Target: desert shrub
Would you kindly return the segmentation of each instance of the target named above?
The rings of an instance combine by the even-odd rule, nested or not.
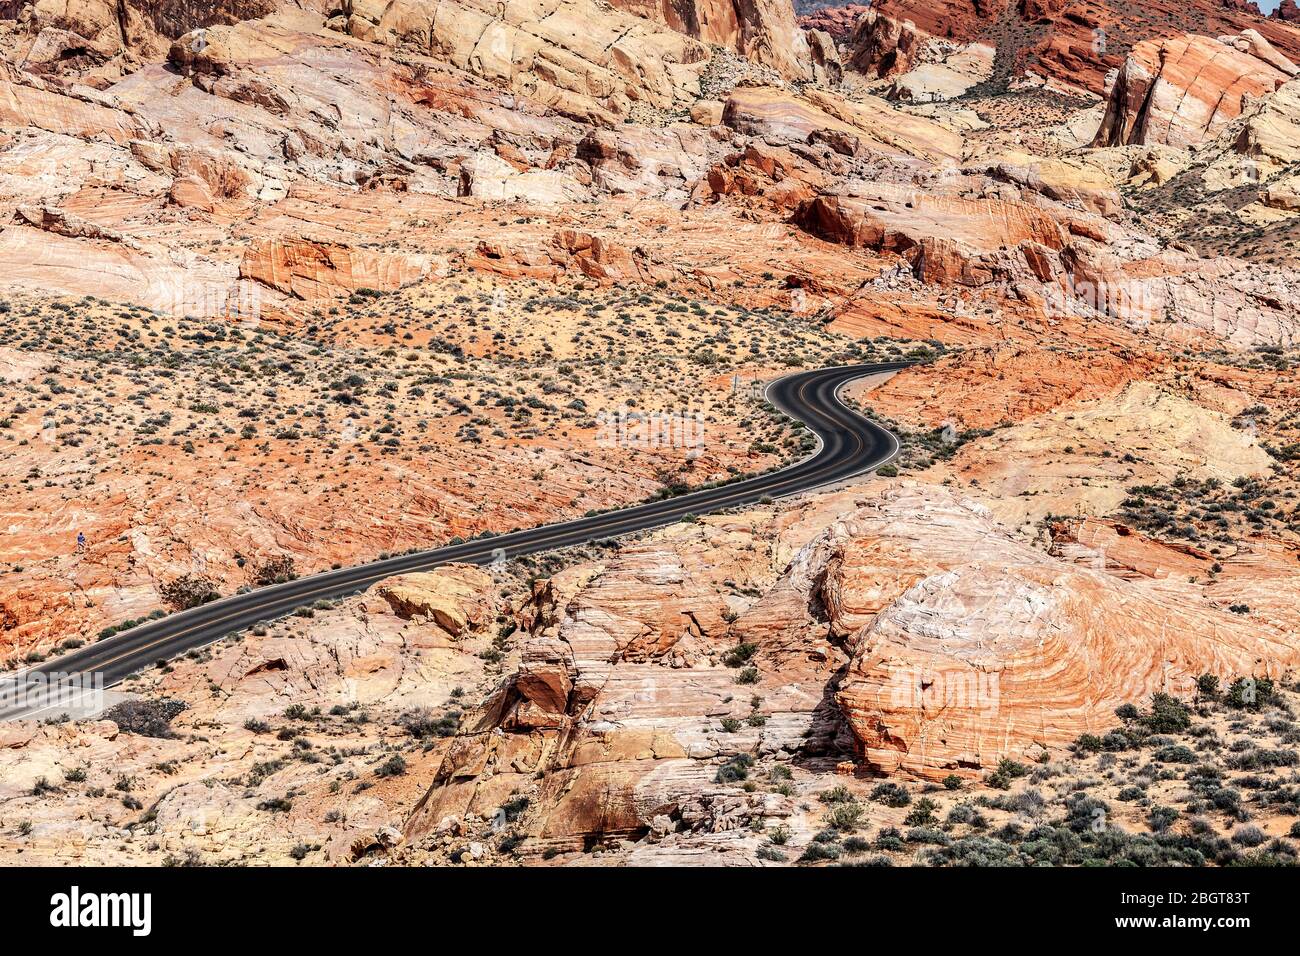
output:
[[[1077,792],[1066,798],[1066,826],[1075,833],[1097,832],[1106,827],[1110,809],[1106,803],[1081,792]]]
[[[130,700],[124,701],[104,711],[102,718],[116,723],[120,730],[137,735],[158,738],[170,738],[175,736],[169,723],[187,708],[188,704],[179,700],[165,698],[154,700]]]
[[[421,707],[405,711],[397,718],[396,723],[412,736],[421,739],[435,737],[446,738],[454,735],[459,727],[460,713],[454,712],[439,717],[431,709]]]
[[[722,783],[740,782],[748,778],[749,771],[753,765],[753,758],[747,754],[739,754],[729,760],[720,767],[715,777],[715,782]]]
[[[758,652],[758,647],[755,643],[742,642],[728,649],[724,654],[722,660],[727,667],[739,668],[745,665]]]
[[[863,807],[855,801],[834,804],[827,819],[829,825],[836,830],[850,832],[856,830],[860,823],[863,812]]]
[[[913,804],[904,821],[905,825],[914,827],[929,826],[935,822],[936,818],[935,811],[939,808],[937,803],[926,797],[922,797]]]
[[[1008,758],[1002,758],[997,767],[987,778],[987,783],[994,788],[1005,790],[1009,788],[1013,780],[1026,776],[1029,772],[1029,768],[1025,765]]]
[[[848,802],[853,801],[853,794],[848,788],[842,785],[837,785],[819,794],[818,798],[821,803],[832,804]]]
[[[405,774],[407,767],[406,761],[399,755],[394,754],[387,759],[376,771],[376,776],[383,778],[398,776]]]
[[[1234,754],[1227,759],[1227,763],[1230,768],[1237,770],[1251,770],[1274,767],[1295,767],[1300,760],[1300,755],[1295,750],[1285,749],[1251,748],[1240,753]]]
[[[1161,734],[1177,733],[1186,730],[1191,724],[1190,714],[1185,704],[1173,696],[1159,692],[1153,695],[1150,711],[1140,718],[1141,723],[1152,733]]]
[[[1224,702],[1234,708],[1240,709],[1257,710],[1261,707],[1272,704],[1275,696],[1275,686],[1269,678],[1246,677],[1235,680],[1230,687]]]
[[[877,785],[870,794],[870,800],[887,806],[899,808],[909,805],[911,801],[911,795],[905,788],[898,784],[890,782]]]
[[[807,846],[799,858],[799,862],[816,862],[836,860],[841,856],[841,848],[835,844],[815,841]]]
[[[1179,817],[1179,813],[1176,809],[1165,806],[1157,806],[1152,808],[1148,815],[1148,825],[1154,832],[1162,832],[1168,829]]]
[[[869,850],[871,845],[869,841],[863,837],[854,835],[848,837],[844,840],[842,845],[845,852],[852,854],[856,854],[865,852]]]
[[[515,822],[524,812],[530,804],[530,799],[526,796],[519,796],[513,798],[500,806],[499,809],[507,822]]]
[[[1197,759],[1197,754],[1185,745],[1169,745],[1156,750],[1153,755],[1154,759],[1162,762],[1179,763],[1195,763]]]
[[[901,832],[896,827],[884,827],[877,834],[874,844],[877,850],[901,850],[904,846]]]
[[[1236,828],[1231,835],[1231,840],[1236,844],[1251,848],[1259,846],[1268,840],[1267,834],[1258,827],[1252,824],[1245,824]]]
[[[1009,801],[1010,807],[1017,812],[1036,819],[1042,814],[1046,806],[1046,802],[1040,791],[1032,787],[1011,797]]]
[[[930,851],[926,857],[927,862],[934,866],[966,866],[971,867],[1016,866],[1023,865],[1018,852],[1014,846],[997,839],[985,836],[969,836],[956,841],[947,846]]]
[[[949,811],[946,818],[947,824],[962,824],[976,826],[986,825],[986,821],[982,814],[972,804],[964,803],[953,807]]]
[[[946,845],[951,842],[949,837],[941,830],[931,827],[916,827],[908,830],[905,836],[905,840],[910,843],[917,843]]]
[[[212,581],[200,575],[187,574],[162,585],[159,590],[163,603],[173,611],[179,611],[203,605],[219,598],[220,594]]]
[[[1085,733],[1076,738],[1073,747],[1075,751],[1081,754],[1087,754],[1100,752],[1103,748],[1103,742],[1101,737],[1089,733]]]
[[[294,559],[286,554],[276,557],[270,558],[255,565],[252,570],[252,579],[255,585],[262,586],[286,582],[296,577]]]

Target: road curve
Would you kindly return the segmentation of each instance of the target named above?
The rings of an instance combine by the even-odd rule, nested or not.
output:
[[[600,540],[673,523],[685,517],[821,488],[883,465],[898,453],[898,442],[890,432],[845,406],[838,398],[838,389],[849,381],[875,373],[897,371],[912,363],[899,362],[836,367],[792,374],[769,384],[767,399],[787,415],[804,423],[819,438],[818,450],[805,459],[780,470],[717,487],[608,512],[316,574],[226,598],[141,625],[5,679],[10,694],[0,696],[0,720],[20,719],[51,708],[23,705],[22,688],[49,680],[52,674],[100,674],[107,688],[152,664],[175,657],[253,625],[288,614],[303,604],[355,594],[392,575],[432,569],[451,562],[480,564]]]

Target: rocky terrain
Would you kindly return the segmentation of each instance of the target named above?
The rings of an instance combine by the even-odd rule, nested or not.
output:
[[[94,715],[0,726],[0,859],[30,863],[489,865],[1279,864],[1295,862],[1300,566],[1300,28],[1244,4],[878,3],[867,6],[573,0],[187,3],[39,0],[0,11],[0,662],[12,671],[196,603],[291,577],[665,496],[802,459],[815,440],[762,399],[761,384],[787,371],[903,357],[914,366],[848,386],[843,397],[899,436],[897,459],[847,485],[530,559],[397,577],[343,601],[316,602],[136,675]]]

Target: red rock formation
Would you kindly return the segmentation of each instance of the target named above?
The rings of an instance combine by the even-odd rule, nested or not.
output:
[[[875,77],[885,77],[907,72],[912,68],[929,39],[929,35],[917,29],[911,21],[900,21],[869,11],[856,21],[845,45],[851,50],[848,62],[850,66]]]
[[[660,23],[705,43],[731,49],[755,63],[772,68],[788,79],[811,79],[827,53],[834,55],[833,43],[820,44],[797,25],[791,0],[612,0],[615,8]]]
[[[428,275],[431,263],[419,258],[397,253],[384,253],[298,238],[278,238],[258,241],[247,248],[240,266],[240,275],[301,299],[331,298],[363,288],[390,291]]]
[[[1107,111],[1094,141],[1096,145],[1158,144],[1187,147],[1213,138],[1225,125],[1240,115],[1250,100],[1269,95],[1299,71],[1256,31],[1247,31],[1239,37],[1217,39],[1194,34],[1163,41],[1145,41],[1135,47],[1110,85]]]
[[[1020,202],[932,195],[894,188],[864,186],[850,193],[820,195],[800,208],[795,218],[804,229],[830,240],[905,257],[918,280],[980,286],[998,277],[1033,274],[1045,281],[1060,269],[1055,256],[1068,242],[1068,232],[1049,213]]]
[[[850,36],[858,19],[872,8],[868,5],[850,3],[843,6],[822,8],[812,13],[799,17],[798,23],[806,29],[823,31],[837,41],[844,41]]]
[[[1198,33],[1210,36],[1235,35],[1252,28],[1285,55],[1293,59],[1300,57],[1300,31],[1276,19],[1265,19],[1252,10],[1216,0],[1160,0],[1139,4],[1107,0],[1086,3],[1079,0],[1020,0],[1012,5],[1003,0],[946,0],[934,3],[917,0],[881,0],[872,7],[878,14],[901,24],[910,21],[917,31],[930,36],[962,42],[983,39],[998,45],[1013,75],[1030,69],[1060,84],[1102,95],[1107,72],[1121,65],[1123,52],[1146,40],[1160,40],[1179,33]]]

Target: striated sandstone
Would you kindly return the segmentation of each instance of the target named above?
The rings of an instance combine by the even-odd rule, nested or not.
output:
[[[1297,73],[1297,67],[1252,30],[1232,39],[1192,35],[1160,41],[1150,40],[1137,44],[1117,73],[1108,81],[1106,114],[1095,138],[1094,145],[1160,144],[1185,148],[1211,139],[1255,100],[1272,93]]]
[[[771,68],[787,79],[808,80],[813,78],[814,63],[809,34],[797,27],[793,5],[787,0],[642,0],[614,0],[613,7],[659,23],[708,45],[728,48],[757,64]]]
[[[905,257],[915,277],[924,281],[980,285],[1001,277],[1032,273],[1045,280],[1058,270],[1053,259],[1068,243],[1068,233],[1052,216],[1035,207],[1020,202],[990,199],[969,199],[863,184],[843,193],[821,195],[800,208],[796,219],[804,229],[829,240]]]
[[[434,5],[405,1],[359,4],[345,26],[354,38],[384,42],[408,42],[424,48],[426,52],[485,79],[502,82],[510,88],[569,115],[612,123],[626,116],[635,102],[668,109],[695,95],[698,71],[709,58],[708,47],[678,32],[625,13],[601,9],[591,0],[451,0]]]
[[[1082,566],[1072,556],[1054,557],[1009,536],[982,505],[933,485],[876,485],[811,498],[775,514],[758,510],[660,531],[597,564],[574,567],[534,591],[518,672],[479,711],[473,729],[454,744],[404,831],[417,842],[452,820],[488,817],[512,793],[531,798],[527,831],[534,849],[570,850],[594,839],[673,833],[697,839],[794,813],[789,804],[771,793],[740,804],[715,778],[715,767],[736,753],[820,761],[830,773],[851,753],[869,770],[934,778],[989,769],[1002,759],[1057,753],[1080,733],[1108,727],[1114,706],[1163,690],[1185,692],[1196,674],[1277,674],[1297,658],[1281,627],[1244,624],[1196,588],[1179,589],[1146,575]],[[754,704],[735,690],[735,669],[723,666],[729,647],[752,646]],[[743,718],[754,705],[763,720],[718,728],[721,717]],[[838,713],[824,709],[823,691],[834,690]],[[832,676],[847,661],[843,682]]]
[[[1257,163],[1256,179],[1264,179],[1300,159],[1300,80],[1290,80],[1260,102],[1257,108],[1251,111],[1232,144],[1234,151]]]
[[[960,159],[963,142],[959,134],[927,119],[900,114],[877,97],[861,96],[851,99],[821,90],[806,90],[802,96],[771,88],[746,87],[736,89],[725,103],[722,122],[736,131],[784,142],[806,142],[812,134],[822,131],[838,132],[861,138],[864,144],[883,153],[940,161]]]
[[[300,299],[330,298],[362,288],[392,291],[430,275],[431,263],[427,258],[395,253],[384,253],[299,238],[277,238],[256,242],[247,249],[240,264],[240,277],[252,280]]]
[[[1085,5],[1057,0],[1030,0],[1018,3],[976,0],[879,0],[871,6],[877,16],[902,24],[910,20],[914,33],[962,44],[980,40],[1000,46],[1004,82],[1037,76],[1039,83],[1077,95],[1103,95],[1108,73],[1122,66],[1126,52],[1143,42],[1164,40],[1184,33],[1235,37],[1252,30],[1294,62],[1300,55],[1300,31],[1275,19],[1266,19],[1248,5],[1204,0],[1155,0],[1139,5],[1108,0],[1099,0]]]

